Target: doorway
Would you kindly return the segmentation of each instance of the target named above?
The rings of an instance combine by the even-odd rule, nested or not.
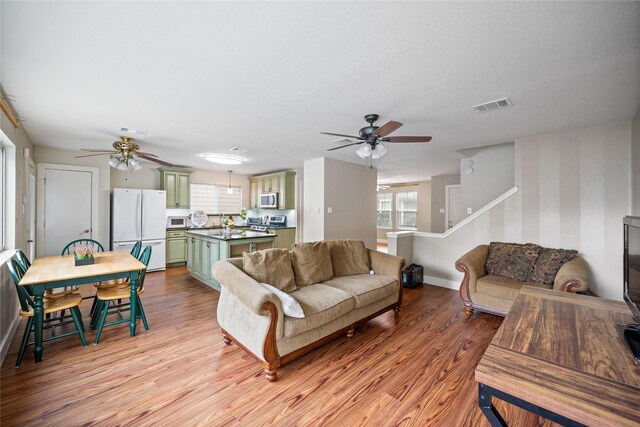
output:
[[[445,185],[445,208],[446,230],[448,230],[453,227],[460,222],[461,218],[461,210],[460,189],[460,185]]]
[[[36,224],[37,232],[36,246],[37,256],[44,256],[59,255],[63,247],[71,241],[78,239],[91,239],[99,235],[98,224],[98,168],[40,163],[38,167],[37,192],[38,196]]]

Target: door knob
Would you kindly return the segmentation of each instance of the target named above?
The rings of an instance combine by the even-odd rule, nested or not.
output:
[[[35,241],[31,240],[27,240],[27,243],[32,243]]]
[[[82,231],[85,233],[85,234],[90,232],[90,229],[86,229]]]

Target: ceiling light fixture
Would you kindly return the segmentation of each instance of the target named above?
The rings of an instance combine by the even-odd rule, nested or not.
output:
[[[231,175],[233,171],[232,170],[228,170],[228,183],[227,194],[233,194],[233,190],[231,186]]]
[[[124,171],[130,170],[135,171],[142,169],[142,167],[138,161],[134,158],[133,158],[131,154],[124,155],[117,157],[112,157],[109,161],[109,165],[113,168]]]
[[[370,157],[373,159],[378,159],[385,155],[387,151],[387,147],[382,143],[378,142],[373,149],[368,143],[360,147],[356,152],[357,155],[364,159]]]
[[[227,155],[219,154],[214,154],[206,153],[201,156],[206,160],[216,163],[221,164],[234,165],[238,165],[243,164],[246,159],[236,156]]]

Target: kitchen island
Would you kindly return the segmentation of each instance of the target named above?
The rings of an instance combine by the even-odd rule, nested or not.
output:
[[[229,235],[224,234],[221,229],[193,229],[187,231],[187,267],[193,277],[220,292],[220,286],[211,273],[211,269],[218,260],[241,256],[243,252],[251,252],[262,249],[273,248],[275,244],[276,234],[249,230],[235,230]]]

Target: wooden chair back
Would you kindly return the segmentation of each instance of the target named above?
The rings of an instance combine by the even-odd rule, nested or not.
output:
[[[63,249],[60,255],[68,255],[72,254],[74,246],[79,245],[92,245],[94,249],[94,252],[104,252],[104,248],[100,242],[90,239],[77,239],[67,244]]]
[[[152,251],[151,246],[147,246],[142,252],[138,260],[146,266],[148,266],[150,259]],[[144,280],[146,276],[146,268],[140,274],[136,286],[138,290],[143,289],[144,284]]]
[[[25,272],[28,270],[31,265],[31,264],[25,253],[20,249],[16,249],[16,257],[17,261]]]
[[[18,295],[21,310],[26,312],[30,310],[34,305],[33,301],[31,297],[32,293],[29,286],[23,286],[19,285],[20,280],[21,280],[25,273],[25,272],[19,263],[15,259],[10,259],[7,263],[8,270],[14,282],[15,287]]]
[[[130,254],[136,258],[139,258],[142,246],[142,242],[141,241],[137,241],[131,250]]]

